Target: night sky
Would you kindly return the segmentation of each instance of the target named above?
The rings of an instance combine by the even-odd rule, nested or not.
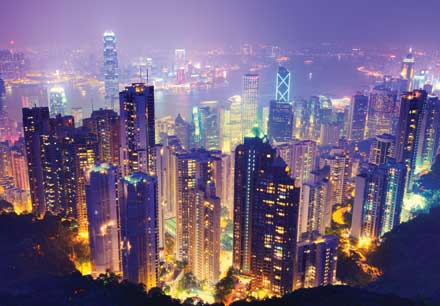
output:
[[[56,47],[65,48],[94,46],[99,44],[102,32],[110,28],[117,33],[120,43],[133,49],[140,48],[168,48],[196,46],[201,47],[223,46],[247,41],[277,44],[281,46],[305,46],[325,42],[365,47],[374,46],[410,45],[424,44],[420,47],[440,46],[440,41],[437,37],[438,19],[433,17],[433,12],[440,10],[440,0],[267,0],[203,0],[45,0],[0,0],[0,47],[5,47],[10,40],[15,40],[18,47]]]

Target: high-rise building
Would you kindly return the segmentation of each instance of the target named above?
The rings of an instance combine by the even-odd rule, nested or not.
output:
[[[276,155],[276,151],[272,148],[262,133],[258,128],[253,128],[254,137],[245,137],[244,144],[239,145],[235,151],[234,195],[234,203],[233,256],[233,263],[234,267],[244,272],[251,272],[251,263],[252,221],[253,211],[255,200],[258,174],[264,172],[272,163]]]
[[[220,134],[221,130],[220,113],[219,105],[218,101],[202,101],[199,106],[194,106],[192,112],[192,118],[194,129],[193,135],[194,139],[195,147],[200,148],[204,148],[208,150],[216,150],[221,149],[221,139]]]
[[[141,172],[134,172],[122,179],[122,188],[120,198],[120,211],[123,278],[135,283],[144,283],[146,290],[157,286],[158,282],[158,236],[157,213],[158,208],[157,197],[157,183],[156,178],[147,175]]]
[[[288,70],[284,67],[280,66],[277,73],[276,90],[275,100],[279,102],[286,103],[290,103],[290,87],[291,79],[290,81],[291,75],[289,70]]]
[[[28,173],[27,168],[27,162],[25,153],[22,147],[13,147],[11,150],[12,175],[14,179],[14,186],[18,188],[26,191],[30,190]]]
[[[154,87],[146,85],[142,83],[136,83],[126,87],[124,91],[120,92],[120,106],[121,148],[120,163],[123,176],[126,176],[133,172],[154,173],[155,120],[154,103]]]
[[[370,94],[369,106],[368,111],[367,134],[367,138],[372,138],[377,135],[386,134],[393,134],[393,117],[394,117],[397,99],[397,93],[387,88],[383,85],[375,87]]]
[[[250,132],[252,128],[258,125],[257,114],[258,102],[259,80],[259,75],[255,74],[245,74],[243,77],[242,102],[241,106],[242,124],[242,132],[243,138]]]
[[[337,123],[325,123],[321,124],[321,129],[319,141],[320,145],[323,146],[333,147],[338,146],[339,142],[341,129],[341,125]]]
[[[100,109],[92,112],[91,117],[83,120],[83,125],[89,129],[91,133],[95,134],[97,136],[98,144],[98,160],[104,162],[108,162],[114,165],[119,165],[120,151],[119,153],[120,141],[120,122],[118,114],[114,111],[109,109]]]
[[[269,110],[268,131],[269,138],[273,143],[290,141],[292,139],[293,127],[293,119],[292,104],[288,103],[276,101],[271,101]]]
[[[44,187],[45,167],[43,164],[44,155],[42,155],[44,140],[48,138],[50,134],[50,128],[49,109],[46,107],[36,107],[31,109],[27,108],[23,108],[23,123],[26,153],[28,165],[29,182],[32,205],[32,212],[37,215],[42,216],[49,210],[50,212],[52,209],[57,210],[53,207],[48,207],[48,203],[46,203],[45,192],[47,192]]]
[[[404,81],[406,81],[406,91],[412,91],[412,86],[414,75],[414,69],[415,59],[411,47],[408,54],[404,59],[403,59],[401,72],[401,76]]]
[[[401,163],[397,163],[393,160],[390,160],[386,163],[378,166],[371,165],[355,178],[355,197],[354,201],[351,234],[358,239],[376,239],[381,237],[400,223],[400,217],[404,192],[406,172],[405,166]]]
[[[375,137],[374,141],[370,149],[369,163],[376,165],[380,165],[386,163],[390,159],[394,157],[395,137],[391,135],[387,134],[382,134],[384,135],[379,135]]]
[[[105,95],[106,107],[111,109],[117,111],[118,105],[119,79],[118,62],[118,57],[116,45],[116,38],[114,33],[110,31],[106,31],[103,35],[103,65],[104,75]]]
[[[256,179],[252,211],[251,228],[251,271],[255,278],[253,286],[257,289],[264,289],[276,295],[283,295],[293,290],[293,281],[296,244],[299,197],[299,189],[294,187],[294,180],[289,175],[286,164],[280,157],[276,157],[264,172],[256,173]]]
[[[119,207],[117,190],[118,186],[118,179],[117,168],[108,163],[100,163],[90,169],[87,175],[86,192],[86,196],[88,219],[88,227],[90,247],[90,256],[92,264],[92,275],[97,276],[101,274],[105,274],[108,270],[118,274],[121,273],[120,239]]]
[[[77,127],[81,127],[83,124],[83,108],[81,107],[72,107],[71,110],[71,114],[74,118],[74,119],[76,126]]]
[[[364,140],[367,119],[368,107],[368,97],[359,93],[353,97],[351,105],[349,117],[348,132],[348,139],[352,141],[357,142]]]
[[[315,169],[316,165],[317,151],[317,145],[315,141],[309,140],[303,140],[292,144],[290,150],[290,158],[288,164],[291,172],[291,176],[295,179],[295,184],[297,187],[301,187],[303,183],[308,181],[311,177],[311,172]]]
[[[416,171],[419,172],[429,170],[434,162],[435,158],[438,153],[440,133],[440,102],[438,97],[428,96],[424,111],[422,125],[421,125],[417,156],[416,165]]]
[[[347,186],[348,180],[350,176],[350,158],[345,150],[336,148],[338,149],[332,149],[330,153],[321,155],[319,168],[322,169],[326,166],[330,167],[329,168],[328,176],[329,186],[329,195],[328,200],[329,204],[327,213],[331,215],[336,204],[337,205],[344,204],[346,198]],[[331,222],[331,218],[326,218],[327,222]],[[324,226],[329,227],[331,223],[328,223]]]
[[[177,137],[178,138],[181,145],[184,149],[189,149],[190,139],[191,134],[190,125],[187,121],[185,121],[179,113],[175,120],[175,128],[174,126],[176,138]]]
[[[64,89],[61,87],[54,87],[50,89],[49,94],[49,103],[50,117],[54,117],[58,115],[64,116],[66,108],[67,101]]]
[[[224,108],[224,117],[223,136],[223,140],[222,151],[226,153],[233,152],[237,146],[241,143],[243,138],[242,131],[242,125],[241,104],[242,98],[238,95],[229,98],[226,102]]]
[[[426,106],[427,96],[426,92],[420,90],[416,90],[412,92],[404,94],[402,97],[400,109],[400,115],[397,128],[395,157],[397,161],[405,164],[407,169],[406,191],[410,192],[413,186],[414,176],[416,169],[416,163],[419,143],[422,132],[421,131],[423,123],[423,117]]]
[[[219,228],[220,216],[220,200],[216,195],[216,185],[220,184],[218,177],[221,176],[221,159],[216,157],[210,152],[203,149],[188,152],[176,153],[176,160],[176,242],[177,258],[188,263],[188,268],[193,274],[210,282],[214,282],[218,279],[219,264],[218,257],[220,246],[220,232]]]
[[[337,250],[339,243],[338,237],[333,235],[321,236],[317,235],[313,235],[309,238],[298,243],[298,251],[295,274],[295,289],[316,287],[332,285],[336,283],[337,254]]]
[[[6,100],[6,90],[4,81],[0,77],[0,139],[2,142],[5,138],[7,134],[7,121]]]
[[[330,224],[331,213],[330,202],[328,201],[329,195],[329,183],[325,175],[325,169],[321,170],[316,170],[311,173],[311,177],[309,181],[303,183],[301,187],[301,195],[298,219],[298,241],[305,234],[310,234],[317,231],[320,235],[325,235],[326,225]]]

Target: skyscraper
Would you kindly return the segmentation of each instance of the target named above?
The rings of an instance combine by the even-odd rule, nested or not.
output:
[[[155,178],[140,172],[134,172],[122,179],[122,188],[120,198],[120,211],[123,278],[135,283],[144,283],[146,290],[157,286],[158,280],[158,236],[157,213],[158,208],[157,197],[157,182]]]
[[[367,118],[368,108],[368,97],[358,93],[353,97],[350,110],[348,128],[349,126],[348,135],[348,139],[355,142],[363,141],[365,135],[365,131]]]
[[[393,122],[395,111],[397,99],[397,93],[387,88],[383,85],[374,88],[370,94],[369,106],[368,111],[367,134],[367,138],[372,138],[377,135],[386,134],[391,134],[393,131]]]
[[[103,63],[104,75],[105,95],[106,107],[117,111],[118,103],[119,81],[118,62],[118,58],[116,46],[116,38],[114,33],[110,31],[106,31],[103,35]]]
[[[241,106],[242,122],[242,134],[244,138],[251,130],[254,127],[258,124],[257,117],[258,98],[259,84],[259,75],[255,74],[245,74],[243,77],[242,102]]]
[[[237,95],[229,98],[226,102],[224,108],[224,116],[223,137],[224,141],[222,147],[222,152],[228,153],[234,151],[237,145],[241,143],[243,138],[242,131],[242,124],[241,117],[242,119],[241,108],[241,97]]]
[[[83,125],[89,129],[91,133],[95,134],[97,136],[98,144],[98,151],[99,153],[97,158],[99,161],[108,162],[114,165],[119,165],[120,151],[119,153],[120,141],[120,122],[118,114],[114,111],[109,109],[100,109],[92,112],[91,117],[83,120]]]
[[[406,92],[407,91],[412,91],[412,83],[414,76],[414,69],[415,59],[411,47],[408,54],[408,55],[403,59],[401,72],[401,76],[403,80],[407,82]]]
[[[293,290],[293,280],[296,245],[299,196],[299,189],[295,188],[293,179],[289,176],[286,163],[277,156],[263,173],[257,174],[254,193],[254,201],[252,207],[251,234],[251,271],[255,278],[253,286],[257,289],[264,289],[276,295],[283,295]]]
[[[220,136],[221,129],[220,118],[220,112],[219,105],[218,101],[202,101],[199,106],[194,106],[192,112],[194,131],[194,140],[195,146],[200,148],[202,147],[208,150],[216,150],[221,149]]]
[[[133,172],[154,173],[155,120],[154,103],[154,87],[146,85],[142,83],[136,83],[131,86],[125,88],[120,94],[121,149],[120,162],[123,176],[126,176]]]
[[[54,87],[50,89],[49,94],[49,102],[50,117],[54,117],[58,115],[64,116],[65,112],[66,106],[67,101],[64,89],[61,87]]]
[[[421,133],[424,111],[426,107],[427,95],[425,91],[417,90],[402,96],[400,111],[400,115],[397,128],[395,157],[397,161],[405,164],[407,169],[406,191],[409,192],[412,190],[417,158],[418,149]]]
[[[254,137],[245,137],[244,143],[236,147],[235,155],[234,192],[234,203],[233,256],[233,263],[234,267],[244,272],[250,272],[251,266],[251,261],[252,223],[253,209],[255,201],[258,174],[264,172],[270,165],[276,156],[276,152],[270,145],[259,129],[255,128],[253,130]]]
[[[286,142],[292,140],[293,124],[293,119],[292,104],[288,103],[276,101],[271,101],[269,110],[268,131],[269,139],[273,142]]]
[[[176,160],[176,240],[177,258],[188,263],[188,268],[195,275],[211,282],[215,282],[218,278],[219,264],[218,257],[220,246],[220,233],[219,229],[220,215],[220,200],[216,194],[216,185],[220,183],[217,177],[221,175],[221,160],[213,155],[212,153],[203,149],[188,152],[176,153]]]
[[[6,90],[4,81],[0,77],[0,140],[3,140],[6,136],[7,132],[6,128],[7,124],[6,100]]]
[[[121,273],[120,242],[119,203],[118,204],[117,186],[118,182],[117,177],[117,169],[109,163],[100,163],[90,169],[88,175],[86,186],[86,196],[88,219],[88,227],[92,268],[92,275],[97,276],[105,273],[109,270],[117,274]]]
[[[394,157],[395,137],[391,135],[386,134],[376,136],[374,141],[370,149],[369,162],[375,165],[380,165],[386,163],[390,159]]]
[[[290,156],[288,164],[291,172],[292,177],[295,179],[295,183],[296,187],[301,187],[303,183],[309,181],[312,171],[315,170],[316,165],[317,151],[317,145],[315,141],[309,140],[303,140],[292,144],[290,150]]]
[[[179,140],[179,141],[181,145],[184,149],[189,149],[190,137],[190,124],[182,118],[183,117],[179,113],[175,120],[175,134]]]
[[[399,224],[405,185],[406,170],[404,164],[395,162],[394,160],[390,160],[386,163],[378,166],[371,165],[362,173],[357,176],[355,180],[355,197],[354,201],[351,234],[357,238],[376,239],[381,237],[386,233],[393,229],[393,227]]]
[[[337,253],[337,249],[339,244],[338,237],[333,235],[323,236],[313,235],[309,238],[298,243],[298,251],[295,274],[295,289],[304,288],[309,288],[332,285],[336,283]]]
[[[291,75],[289,70],[288,70],[284,67],[280,66],[277,73],[276,90],[275,100],[279,102],[286,103],[290,103],[290,87],[291,79],[290,81]]]

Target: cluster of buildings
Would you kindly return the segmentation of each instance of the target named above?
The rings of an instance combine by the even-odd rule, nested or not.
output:
[[[0,142],[0,185],[6,194],[15,199],[27,193],[27,200],[12,200],[14,204],[41,217],[49,213],[77,220],[79,234],[89,238],[93,275],[112,271],[133,282],[144,283],[147,289],[160,285],[159,264],[166,259],[163,253],[167,236],[174,241],[173,257],[198,279],[212,285],[220,279],[221,261],[222,208],[233,225],[232,266],[252,278],[251,290],[282,295],[296,289],[336,284],[338,237],[326,234],[334,225],[333,214],[338,208],[352,205],[351,235],[358,239],[379,239],[401,222],[404,197],[413,192],[418,174],[431,166],[438,150],[440,105],[438,97],[431,95],[432,87],[414,82],[414,59],[411,53],[404,61],[401,76],[395,78],[387,77],[368,92],[357,93],[345,110],[336,109],[328,97],[292,98],[290,70],[280,66],[277,72],[274,100],[261,110],[259,103],[260,75],[244,74],[241,96],[234,96],[225,101],[203,101],[193,107],[190,118],[161,119],[155,117],[154,86],[138,82],[119,90],[117,51],[113,32],[105,32],[104,37],[104,73],[106,108],[95,111],[79,125],[73,115],[67,115],[64,108],[65,96],[62,90],[55,89],[50,92],[51,107],[26,107],[22,109],[24,137],[13,145]],[[176,70],[180,69],[185,57],[183,50],[176,53]],[[0,107],[3,98],[0,84]],[[424,89],[412,89],[423,85]]]

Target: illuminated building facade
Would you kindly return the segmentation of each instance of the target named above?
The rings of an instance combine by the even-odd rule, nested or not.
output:
[[[357,142],[364,140],[367,119],[368,107],[368,97],[359,93],[353,97],[351,106],[350,110],[349,119],[348,139],[352,141]]]
[[[233,152],[237,146],[243,141],[242,128],[241,102],[242,100],[240,96],[236,95],[231,97],[226,101],[223,114],[224,118],[223,135],[223,140],[222,151],[226,153]]]
[[[49,103],[50,117],[54,117],[58,115],[64,116],[66,107],[67,101],[64,89],[61,87],[54,87],[50,89],[49,94]]]
[[[316,235],[312,235],[307,239],[298,243],[298,253],[295,274],[295,289],[305,288],[309,288],[332,285],[336,283],[337,254],[337,250],[339,243],[338,237],[333,235],[322,236]]]
[[[382,134],[384,135],[379,135],[375,137],[374,141],[370,149],[369,160],[369,164],[380,165],[386,163],[390,159],[394,157],[395,137],[391,135],[387,134]]]
[[[253,286],[257,289],[264,289],[275,295],[283,295],[293,290],[293,281],[297,231],[297,226],[299,199],[299,189],[295,188],[294,181],[289,175],[286,164],[280,157],[276,157],[264,172],[257,175],[252,213],[251,232],[251,271],[255,278]]]
[[[120,163],[123,176],[126,176],[133,172],[154,173],[154,157],[155,135],[154,89],[154,86],[148,86],[142,83],[136,83],[126,87],[124,91],[120,92],[120,106],[121,148]]]
[[[195,147],[198,148],[204,148],[208,150],[216,150],[221,149],[220,144],[221,146],[220,135],[221,129],[220,112],[219,105],[218,101],[202,101],[199,106],[194,106],[192,110],[192,118],[194,129],[193,135]]]
[[[100,109],[92,112],[91,117],[83,120],[83,125],[89,129],[91,133],[95,134],[97,136],[98,144],[98,151],[99,153],[97,158],[99,161],[108,162],[114,165],[119,165],[120,151],[119,153],[120,141],[120,122],[118,114],[114,111],[109,109]]]
[[[290,156],[288,164],[291,172],[291,176],[295,179],[295,184],[297,187],[301,187],[303,183],[309,181],[310,177],[310,173],[314,170],[316,166],[317,150],[317,145],[315,141],[309,140],[303,140],[292,144],[290,150]]]
[[[6,92],[5,85],[3,79],[0,78],[0,140],[2,141],[6,138],[7,134],[7,128],[6,130],[7,125],[7,121],[6,100]]]
[[[291,75],[289,70],[288,70],[284,67],[280,66],[278,69],[277,73],[276,88],[275,100],[279,102],[286,103],[290,103],[290,95]]]
[[[271,101],[269,109],[268,132],[269,138],[273,143],[290,141],[292,139],[293,125],[293,119],[292,104],[288,103],[276,101]]]
[[[305,234],[310,234],[313,232],[317,232],[323,236],[325,233],[326,225],[330,224],[330,220],[326,219],[331,218],[331,214],[328,213],[330,201],[328,201],[329,195],[329,183],[325,176],[325,171],[321,170],[316,170],[311,173],[311,178],[301,186],[301,195],[298,222],[298,239]]]
[[[158,285],[158,271],[159,257],[157,243],[158,245],[158,236],[157,213],[158,208],[157,197],[157,183],[156,178],[147,175],[141,172],[134,172],[123,178],[120,199],[120,211],[123,278],[135,283],[144,283],[146,291]]]
[[[220,244],[220,233],[219,228],[220,216],[219,212],[220,204],[220,200],[216,195],[216,184],[220,185],[218,177],[221,173],[221,159],[214,156],[210,152],[203,149],[188,152],[176,153],[176,244],[177,258],[188,263],[188,269],[196,275],[212,282],[218,278],[219,261],[213,257],[219,252]],[[215,264],[208,268],[210,262]],[[201,252],[205,249],[205,255]],[[213,269],[209,273],[208,269]]]
[[[440,102],[438,97],[432,96],[428,96],[423,113],[423,119],[421,128],[418,149],[416,164],[416,171],[418,172],[430,169],[438,153],[439,142],[440,132]]]
[[[264,172],[270,165],[276,156],[276,152],[270,145],[267,140],[259,129],[253,129],[254,137],[245,137],[244,144],[239,145],[235,151],[234,193],[234,209],[233,250],[233,266],[243,272],[247,273],[251,271],[251,257],[252,253],[251,249],[252,235],[252,223],[253,209],[255,201],[257,181],[258,174]]]
[[[190,125],[188,122],[184,120],[180,114],[179,113],[175,120],[175,124],[174,128],[176,137],[178,138],[181,145],[184,149],[188,149],[189,147],[191,134]]]
[[[414,176],[416,169],[416,163],[419,144],[422,131],[424,110],[426,109],[427,95],[425,91],[420,90],[416,90],[402,96],[400,111],[400,115],[397,128],[395,157],[397,161],[406,164],[407,169],[406,192],[411,192],[413,186]]]
[[[403,59],[401,72],[401,76],[404,81],[406,81],[406,91],[412,91],[413,87],[411,86],[413,85],[414,71],[415,59],[411,48],[408,55]]]
[[[247,74],[243,76],[242,102],[241,106],[242,122],[242,132],[243,138],[250,132],[252,128],[258,125],[257,114],[258,101],[259,81],[259,75],[255,74]]]
[[[18,188],[26,191],[30,190],[28,173],[27,168],[27,162],[26,158],[25,153],[22,147],[13,147],[11,150],[11,161],[12,175],[14,179],[14,186]]]
[[[104,75],[105,95],[106,107],[111,109],[117,111],[118,103],[119,81],[118,61],[118,57],[116,45],[116,38],[114,32],[108,31],[103,34],[103,63]]]
[[[367,138],[372,138],[378,135],[387,134],[393,134],[393,117],[394,117],[397,99],[397,95],[396,91],[391,90],[382,85],[375,87],[370,94],[368,113],[367,132]]]
[[[406,172],[405,165],[401,163],[397,163],[393,160],[390,160],[384,164],[378,166],[374,165],[370,165],[366,170],[355,178],[355,197],[354,202],[351,235],[359,239],[376,239],[381,237],[386,233],[392,230],[394,226],[399,225],[405,185]]]
[[[88,220],[88,226],[90,249],[90,256],[92,264],[92,275],[96,277],[101,274],[105,274],[108,270],[117,274],[121,274],[120,239],[119,208],[117,188],[118,188],[118,175],[117,168],[108,163],[100,163],[90,169],[87,175],[86,190],[86,197]]]

